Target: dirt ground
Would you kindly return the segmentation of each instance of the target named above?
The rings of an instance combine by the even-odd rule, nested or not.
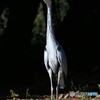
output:
[[[23,97],[19,97],[21,96],[18,97],[6,96],[2,96],[1,95],[0,100],[50,100],[50,95],[34,95],[33,96]],[[58,100],[100,100],[100,95],[97,97],[84,97],[80,96],[72,97],[69,96],[69,93],[65,94],[59,94]],[[53,100],[57,100],[56,99],[55,97],[57,96],[53,95]]]

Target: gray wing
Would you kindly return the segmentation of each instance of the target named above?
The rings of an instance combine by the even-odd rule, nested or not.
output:
[[[67,78],[67,62],[65,53],[63,49],[60,44],[58,44],[57,49],[57,55],[58,61],[62,68],[62,70]]]

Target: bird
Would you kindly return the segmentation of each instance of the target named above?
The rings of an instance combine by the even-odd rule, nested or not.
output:
[[[65,53],[62,47],[58,41],[56,40],[52,24],[52,17],[51,19],[52,15],[51,17],[52,12],[51,14],[52,10],[51,12],[52,5],[52,1],[50,0],[42,0],[46,3],[47,7],[47,23],[46,38],[46,44],[44,50],[44,64],[49,75],[51,84],[51,100],[53,100],[53,80],[52,82],[53,78],[57,83],[56,90],[56,100],[58,100],[58,89],[61,88],[59,89],[64,89],[66,84],[67,74],[68,67],[67,66],[67,61]]]

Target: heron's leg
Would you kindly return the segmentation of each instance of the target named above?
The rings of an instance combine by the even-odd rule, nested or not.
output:
[[[53,89],[52,78],[52,70],[50,69],[48,70],[51,83],[51,100],[54,100],[52,99],[53,95]]]
[[[56,100],[58,100],[58,90],[59,86],[60,76],[61,72],[59,70],[58,75],[58,77],[56,90]]]

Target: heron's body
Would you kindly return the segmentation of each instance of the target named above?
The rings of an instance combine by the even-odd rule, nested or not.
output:
[[[63,79],[67,77],[67,63],[65,54],[63,49],[60,44],[56,41],[52,25],[51,12],[51,0],[44,0],[47,5],[47,29],[46,40],[46,44],[44,52],[44,60],[45,66],[49,74],[50,79],[51,83],[51,100],[52,100],[53,90],[52,78],[53,78],[57,81],[56,94],[56,99],[58,99],[58,88],[60,85],[60,88],[64,88],[65,86],[65,79]]]
[[[60,44],[56,41],[57,42],[54,46],[54,44],[50,45],[47,44],[44,51],[44,55],[45,65],[47,64],[47,68],[46,66],[47,72],[50,68],[51,69],[54,76],[53,76],[55,80],[56,78],[56,82],[57,80],[59,70],[61,72],[60,79],[60,83],[59,81],[60,86],[64,88],[65,87],[64,76],[63,76],[64,74],[66,79],[67,75],[67,68],[66,57],[63,49]],[[59,52],[60,52],[62,56],[61,57],[62,60],[61,65],[63,66],[60,66],[60,62],[58,56]]]

